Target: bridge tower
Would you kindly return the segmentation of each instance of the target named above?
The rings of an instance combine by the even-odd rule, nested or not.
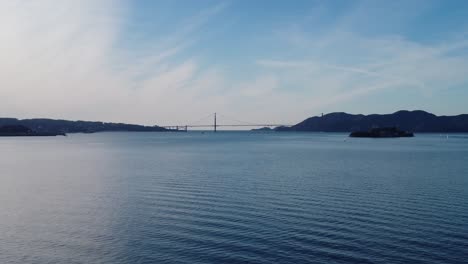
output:
[[[214,113],[214,132],[217,132],[217,122],[216,113]]]

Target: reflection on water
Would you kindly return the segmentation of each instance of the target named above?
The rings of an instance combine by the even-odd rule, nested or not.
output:
[[[261,133],[234,132],[208,133],[108,133],[52,138],[0,138],[0,263],[315,263],[463,263],[468,255],[468,143],[465,135],[421,135],[408,139],[349,139],[343,134]]]

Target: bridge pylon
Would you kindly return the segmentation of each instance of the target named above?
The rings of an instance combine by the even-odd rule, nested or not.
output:
[[[216,113],[214,113],[214,132],[217,132],[217,120]]]

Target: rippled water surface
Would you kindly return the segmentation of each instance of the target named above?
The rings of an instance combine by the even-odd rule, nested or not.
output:
[[[189,132],[185,133],[104,133],[52,138],[0,138],[0,263],[275,263],[468,263],[468,136],[419,135],[409,139],[349,139],[343,134],[318,134],[226,132],[210,133]]]

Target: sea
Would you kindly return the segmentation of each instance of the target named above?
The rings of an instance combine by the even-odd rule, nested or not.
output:
[[[350,138],[344,133],[205,132],[192,131],[185,133],[121,133],[71,134],[65,137],[0,138],[0,264],[97,263],[125,264],[130,263],[379,263],[468,263],[468,134],[418,134],[413,138],[372,139]]]

